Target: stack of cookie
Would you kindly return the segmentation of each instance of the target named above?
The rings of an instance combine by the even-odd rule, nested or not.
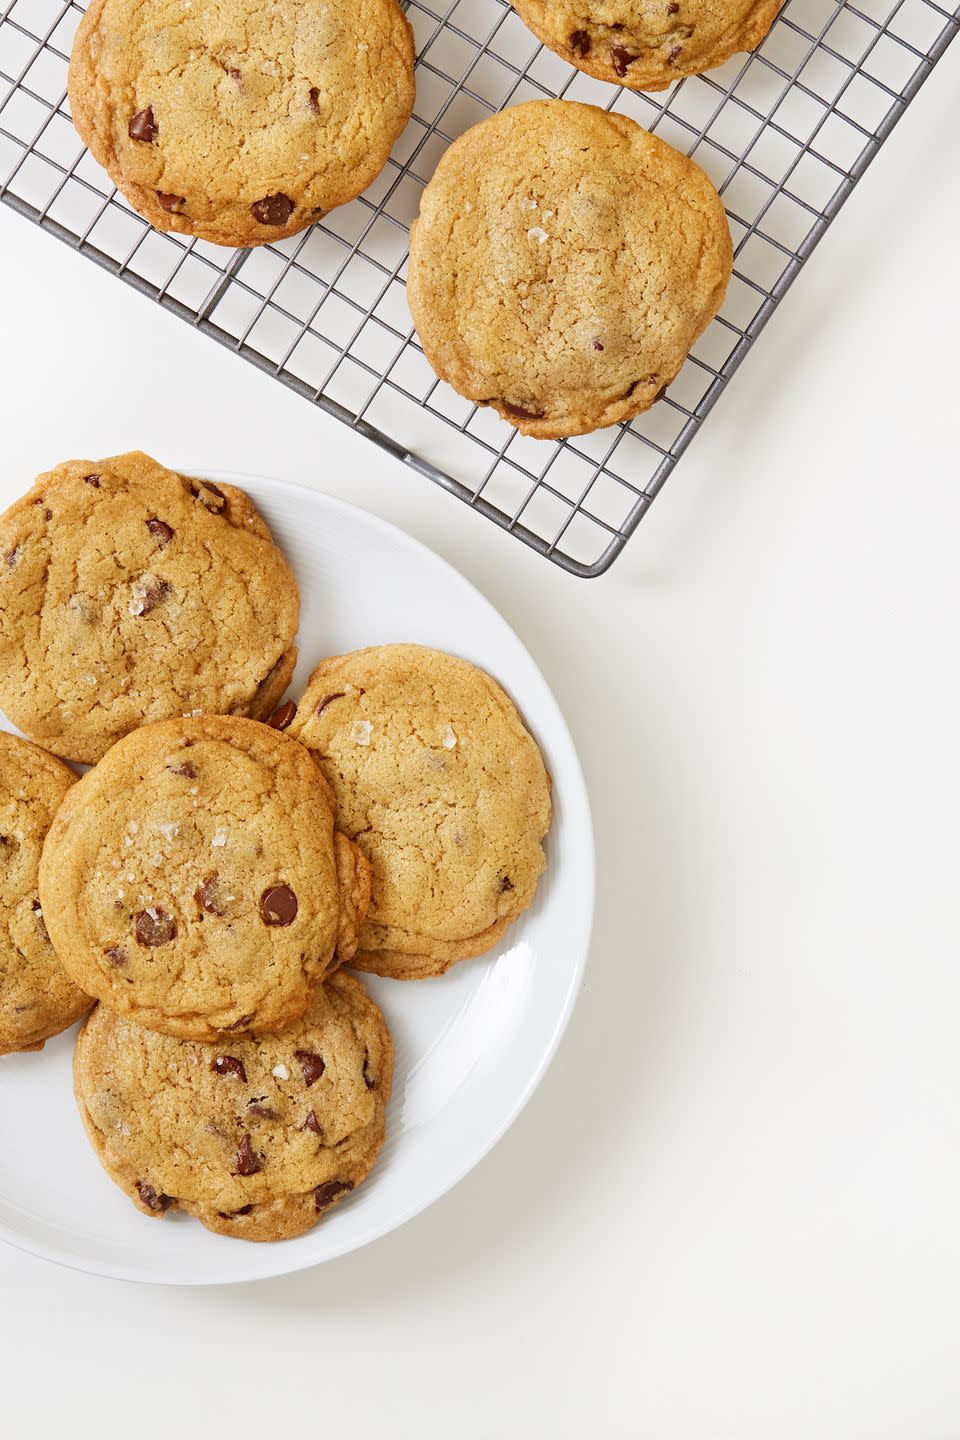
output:
[[[237,488],[184,478],[135,453],[95,463],[70,462],[47,474],[0,519],[0,705],[32,741],[0,734],[2,899],[7,931],[0,941],[0,1053],[35,1049],[90,1010],[75,1044],[75,1087],[82,1120],[104,1168],[146,1215],[182,1207],[222,1234],[265,1241],[300,1234],[367,1175],[383,1142],[394,1055],[383,1015],[345,965],[402,979],[438,975],[454,962],[486,951],[530,903],[545,862],[542,845],[551,817],[549,782],[539,751],[507,696],[485,673],[455,657],[413,645],[381,646],[320,662],[299,702],[280,702],[294,670],[299,603],[294,577],[250,500]],[[93,764],[79,780],[64,759]]]

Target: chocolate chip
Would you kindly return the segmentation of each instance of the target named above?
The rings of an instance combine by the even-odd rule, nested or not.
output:
[[[210,1069],[220,1076],[237,1075],[242,1082],[246,1083],[246,1074],[244,1064],[239,1058],[228,1055],[217,1055],[211,1062]]]
[[[328,1206],[339,1196],[353,1190],[353,1182],[347,1181],[342,1182],[332,1181],[317,1186],[314,1192],[316,1211],[320,1212]]]
[[[231,1212],[226,1212],[218,1211],[219,1218],[231,1219],[249,1214],[253,1208],[252,1203],[242,1207],[235,1211]]]
[[[152,108],[148,106],[133,116],[128,125],[128,133],[131,139],[145,143],[151,143],[157,138],[158,128],[155,121]]]
[[[6,564],[8,568],[14,568],[18,562],[21,554],[21,547],[18,545],[6,555]]]
[[[309,101],[311,110],[318,114],[320,113],[319,98],[319,89],[316,87],[312,87],[309,92]]]
[[[667,13],[672,15],[679,13],[680,7],[676,0],[671,0],[671,3],[668,4]]]
[[[251,1015],[243,1015],[224,1029],[229,1032],[233,1032],[245,1028],[252,1017]]]
[[[278,193],[273,195],[265,197],[251,205],[251,210],[255,219],[263,225],[282,226],[287,223],[295,207],[293,201],[283,193]]]
[[[308,1088],[321,1078],[325,1070],[325,1063],[319,1055],[312,1051],[296,1050],[295,1057],[301,1067],[305,1084]]]
[[[146,616],[158,607],[169,592],[171,588],[167,581],[160,579],[151,579],[148,583],[140,582],[139,609],[133,612],[138,617]]]
[[[661,386],[652,399],[651,404],[654,404],[663,399],[666,394],[668,386],[665,384]]]
[[[670,63],[674,63],[680,55],[682,51],[682,47],[676,44],[669,52],[668,58]]]
[[[137,914],[135,922],[136,937],[141,946],[154,947],[170,942],[176,935],[176,923],[173,918],[161,910],[152,907]]]
[[[238,83],[242,82],[242,76],[240,70],[235,67],[230,67],[227,72],[231,79]]]
[[[84,482],[95,488],[101,488],[101,476],[98,474],[90,474],[84,477]]]
[[[611,50],[611,60],[616,73],[621,78],[625,76],[630,65],[639,58],[638,54],[630,51],[621,46],[613,46]]]
[[[276,1111],[263,1103],[264,1096],[248,1101],[247,1108],[248,1113],[267,1120],[275,1120],[279,1118]]]
[[[586,57],[590,53],[591,47],[591,40],[588,32],[581,30],[577,30],[570,35],[569,40],[570,48],[582,58]]]
[[[214,872],[206,877],[195,893],[195,898],[199,906],[208,913],[218,916],[226,915],[218,879],[218,872]]]
[[[594,351],[602,352],[605,348],[602,342],[597,338],[592,339],[592,347]]]
[[[291,700],[287,700],[275,710],[267,722],[271,727],[280,731],[286,730],[296,715],[297,708],[296,703]]]
[[[37,918],[38,929],[42,938],[49,943],[49,936],[42,914],[41,902],[37,899],[32,902],[32,909]]]
[[[296,917],[298,910],[298,902],[295,893],[288,885],[280,883],[265,890],[260,901],[260,911],[263,922],[269,926],[285,926],[291,924]]]
[[[307,1114],[306,1118],[300,1130],[308,1130],[316,1134],[317,1136],[322,1138],[323,1131],[312,1108]]]
[[[121,946],[113,946],[105,949],[104,954],[114,966],[120,967],[127,963],[127,954],[125,949]]]
[[[186,204],[185,197],[165,192],[156,191],[156,198],[161,207],[166,211],[171,212],[178,212],[182,206]]]
[[[165,522],[157,518],[150,518],[146,523],[148,530],[158,541],[161,548],[165,548],[172,538],[174,533],[171,527]]]
[[[367,1089],[372,1090],[376,1088],[377,1080],[369,1075],[369,1053],[365,1052],[362,1070],[362,1075]]]
[[[150,1210],[156,1213],[162,1213],[167,1210],[172,1202],[170,1197],[158,1192],[149,1184],[138,1180],[136,1187],[142,1201]]]
[[[515,404],[506,401],[502,401],[504,408],[510,416],[515,418],[532,420],[543,418],[543,412],[534,412]]]
[[[173,773],[184,778],[195,779],[197,773],[193,765],[188,761],[177,766],[171,767]]]
[[[318,705],[315,712],[317,716],[321,715],[326,707],[338,698],[343,698],[346,692],[335,692],[324,697]]]
[[[222,511],[226,503],[226,498],[222,490],[210,481],[190,481],[191,493],[209,510],[214,513]]]
[[[240,1140],[236,1155],[236,1174],[243,1176],[248,1176],[258,1173],[262,1168],[262,1162],[259,1156],[253,1151],[251,1136],[246,1132]]]
[[[506,893],[513,890],[514,886],[509,876],[505,875],[501,878],[498,889],[499,889],[499,893]]]

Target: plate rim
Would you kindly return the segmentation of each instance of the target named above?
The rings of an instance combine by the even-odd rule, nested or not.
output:
[[[593,935],[596,893],[596,854],[590,801],[580,757],[562,709],[535,659],[514,629],[490,599],[450,561],[416,537],[372,511],[308,485],[255,472],[168,465],[170,469],[189,478],[210,480],[247,489],[251,484],[297,496],[306,493],[322,507],[341,513],[349,522],[357,516],[385,538],[431,558],[470,592],[472,598],[509,632],[550,703],[570,753],[571,772],[564,782],[576,787],[585,825],[580,839],[589,862],[583,884],[582,937],[561,1006],[548,1041],[513,1102],[481,1147],[427,1196],[396,1212],[389,1225],[375,1224],[319,1257],[291,1250],[285,1262],[283,1245],[255,1246],[273,1261],[254,1273],[215,1275],[201,1269],[189,1278],[160,1271],[131,1273],[128,1268],[94,1259],[87,1262],[44,1241],[30,1243],[0,1217],[0,1241],[25,1254],[74,1271],[135,1284],[193,1287],[253,1283],[309,1270],[358,1251],[401,1228],[450,1193],[503,1139],[536,1092],[557,1052],[582,988]]]

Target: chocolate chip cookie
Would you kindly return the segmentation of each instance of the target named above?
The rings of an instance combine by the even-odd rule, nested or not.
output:
[[[379,174],[410,115],[414,96],[412,31],[396,0],[234,0],[227,6],[208,0],[92,0],[75,37],[69,72],[69,94],[73,119],[83,141],[133,206],[157,228],[194,235],[218,244],[246,247],[280,239],[305,228],[325,212],[358,196]]]
[[[99,1005],[78,1035],[74,1063],[75,1093],[87,1133],[106,1172],[146,1215],[157,1217],[176,1207],[192,1213],[210,1230],[243,1239],[265,1241],[289,1238],[306,1231],[366,1177],[383,1143],[394,1053],[384,1018],[357,979],[339,973],[313,992],[306,1015],[280,1034],[250,1036],[209,1046],[161,1036]]]
[[[137,452],[100,461],[70,461],[39,477],[32,489],[0,517],[0,705],[22,731],[62,757],[92,764],[121,736],[145,722],[197,711],[265,717],[276,705],[294,672],[299,600],[295,578],[249,498],[238,489],[180,476]]]
[[[454,962],[486,952],[530,903],[546,862],[542,846],[551,818],[550,783],[538,748],[506,693],[487,675],[461,658],[415,645],[387,645],[325,660],[316,669],[287,731],[311,749],[336,795],[339,826],[362,848],[373,868],[371,900],[353,966],[402,979],[441,974]]]
[[[585,6],[581,0],[511,0],[518,14],[539,39],[571,64],[596,78],[641,91],[660,91],[681,78],[721,65],[735,52],[752,50],[762,41],[777,14],[783,0],[592,0]]]
[[[68,767],[33,744],[0,731],[0,1055],[43,1048],[44,1041],[70,1026],[89,1009],[92,1001],[73,984],[60,965],[47,933],[38,892],[38,869],[43,840],[62,799],[77,778]]]
[[[149,1028],[186,1039],[213,1040],[219,1036],[278,1029],[303,1015],[311,990],[334,965],[352,956],[369,898],[369,866],[356,846],[334,830],[334,801],[310,753],[288,736],[252,720],[205,716],[157,723],[126,736],[71,789],[55,817],[40,860],[39,890],[47,929],[63,966],[84,991]]]
[[[446,151],[421,198],[419,218],[412,228],[407,296],[424,352],[439,376],[476,403],[491,406],[525,434],[549,439],[575,435],[630,419],[652,406],[678,372],[691,346],[721,306],[733,264],[730,232],[720,197],[700,167],[628,118],[573,101],[533,101],[504,110],[470,129]]]

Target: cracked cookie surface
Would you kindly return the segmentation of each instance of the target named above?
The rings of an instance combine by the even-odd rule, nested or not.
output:
[[[61,966],[48,936],[39,899],[38,868],[44,838],[63,797],[78,778],[67,766],[38,747],[5,732],[0,732],[0,1055],[42,1048],[44,1041],[70,1026],[89,1009],[92,1001],[75,986]]]
[[[250,246],[276,240],[307,227],[325,212],[356,197],[375,180],[411,113],[414,95],[412,30],[396,0],[232,0],[92,0],[75,37],[69,72],[71,112],[81,138],[134,207],[158,229],[180,231],[226,246]]]
[[[732,269],[730,229],[718,194],[701,168],[628,118],[573,101],[532,101],[508,109],[471,128],[445,152],[421,199],[420,215],[412,228],[407,296],[424,352],[437,374],[468,399],[491,406],[523,433],[547,439],[580,434],[632,418],[650,407],[679,371],[693,342],[720,308]]]
[[[338,823],[365,853],[373,868],[370,906],[352,966],[401,979],[440,974],[456,961],[483,953],[498,941],[508,926],[531,902],[545,862],[542,844],[551,819],[550,784],[539,750],[510,699],[488,675],[460,658],[424,647],[398,644],[375,647],[325,660],[314,671],[288,732],[310,748],[337,797]]]
[[[20,729],[61,757],[94,763],[115,740],[141,724],[198,710],[258,717],[269,715],[286,688],[295,666],[299,599],[295,578],[251,501],[240,489],[182,477],[135,452],[100,461],[70,461],[39,477],[30,491],[0,517],[0,705]]]
[[[106,1172],[145,1214],[159,1218],[170,1208],[185,1209],[213,1231],[243,1239],[266,1241],[290,1238],[308,1229],[366,1177],[382,1145],[393,1071],[393,1048],[383,1016],[357,979],[338,973],[314,991],[305,1016],[280,1034],[225,1039],[222,1044],[205,1045],[158,1035],[99,1005],[79,1033],[74,1058],[75,1093],[88,1136]]]
[[[369,868],[354,846],[334,831],[334,800],[312,757],[298,742],[253,720],[207,716],[151,724],[121,740],[68,794],[50,827],[40,863],[39,889],[50,938],[65,969],[84,991],[153,1030],[200,1041],[252,1030],[275,1030],[303,1015],[311,990],[335,964],[351,956],[369,897]]]
[[[735,52],[753,50],[764,38],[779,10],[782,0],[591,0],[588,6],[581,0],[512,0],[513,6],[528,28],[553,51],[588,75],[636,90],[659,91],[685,76],[699,73],[724,63]]]

